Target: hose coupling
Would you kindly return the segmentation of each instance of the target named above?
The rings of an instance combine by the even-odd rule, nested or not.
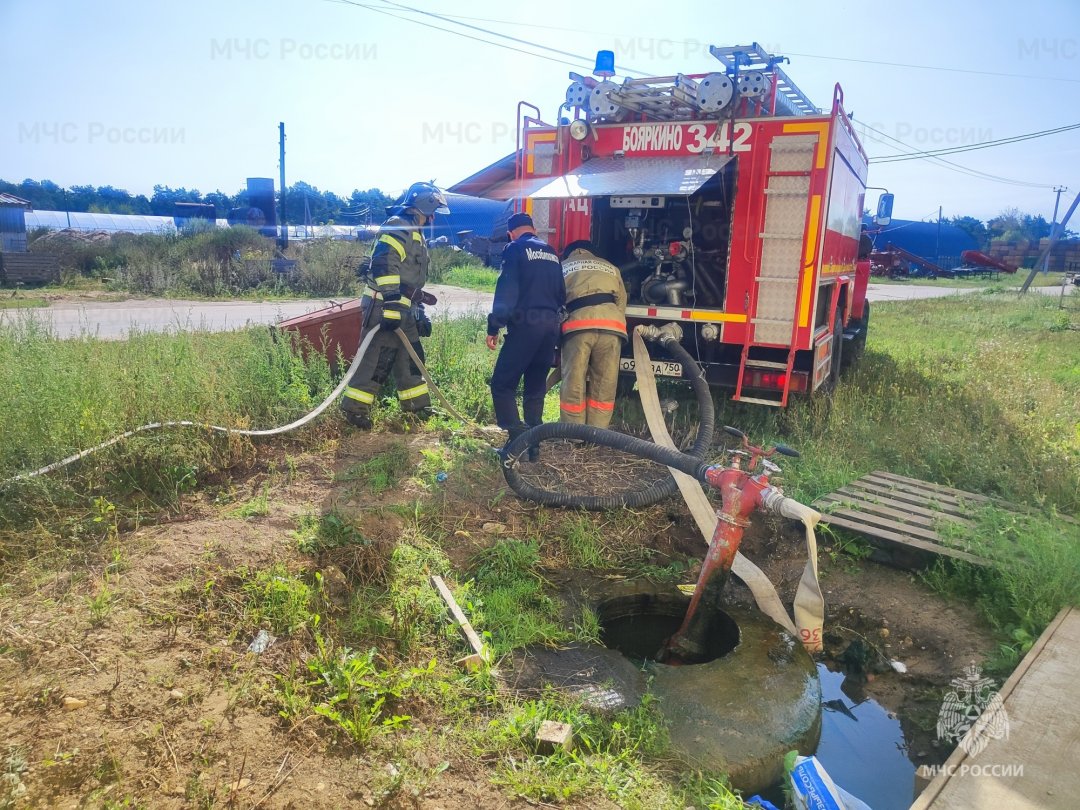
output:
[[[675,342],[681,342],[683,335],[681,327],[675,322],[668,322],[662,326],[650,325],[638,325],[635,330],[641,335],[644,340],[650,341],[658,341],[662,343]]]
[[[778,515],[783,515],[783,506],[785,501],[790,500],[780,490],[774,487],[770,486],[763,491],[761,496],[762,506],[768,512]]]

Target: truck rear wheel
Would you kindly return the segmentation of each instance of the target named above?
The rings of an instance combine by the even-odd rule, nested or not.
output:
[[[859,334],[849,342],[843,353],[842,365],[843,369],[855,366],[860,362],[865,351],[870,315],[870,301],[864,301],[863,315],[859,324]]]
[[[841,370],[843,363],[843,325],[841,312],[837,310],[834,320],[832,351],[832,359],[828,378],[821,387],[822,393],[829,395],[835,390],[839,382]]]

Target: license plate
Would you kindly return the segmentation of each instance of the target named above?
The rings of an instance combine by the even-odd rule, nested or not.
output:
[[[682,368],[681,363],[665,361],[652,361],[653,374],[657,376],[682,377]],[[636,367],[634,359],[624,358],[620,360],[620,371],[634,372]]]

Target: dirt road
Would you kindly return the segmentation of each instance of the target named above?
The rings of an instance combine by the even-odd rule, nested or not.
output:
[[[198,328],[213,331],[228,331],[254,324],[269,324],[328,306],[332,301],[312,299],[264,302],[232,301],[214,302],[165,299],[134,299],[120,302],[99,302],[91,300],[61,300],[43,308],[0,310],[0,323],[29,315],[49,324],[59,337],[70,337],[85,334],[108,339],[123,339],[133,327],[145,331],[161,331]],[[428,310],[431,317],[457,316],[490,310],[492,294],[443,285],[432,285],[426,288],[439,298],[439,303]],[[923,285],[869,284],[868,297],[871,302],[933,298],[974,292],[978,289]],[[1059,287],[1033,288],[1035,292],[1060,295]]]

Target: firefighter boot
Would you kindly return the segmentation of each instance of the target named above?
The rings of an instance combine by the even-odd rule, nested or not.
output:
[[[508,452],[507,448],[511,443],[529,429],[529,426],[522,423],[507,429],[508,438],[504,446],[496,451],[503,463],[508,463],[515,460]]]
[[[523,409],[525,418],[526,426],[524,430],[528,430],[538,426],[543,423],[542,415],[543,403],[541,399],[537,404],[526,399],[523,404]],[[529,448],[527,457],[529,462],[538,462],[540,459],[540,446],[537,444]]]
[[[370,430],[373,426],[369,411],[362,411],[344,410],[343,412],[346,419],[353,427],[363,430]]]

